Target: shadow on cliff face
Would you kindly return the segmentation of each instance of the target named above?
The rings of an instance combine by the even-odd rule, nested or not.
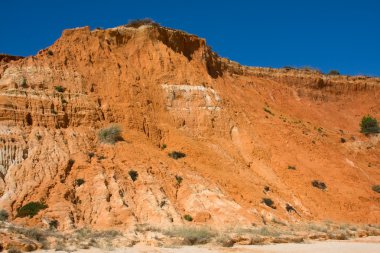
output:
[[[213,78],[221,77],[223,75],[222,70],[222,65],[218,55],[212,51],[210,47],[206,45],[206,41],[196,36],[187,34],[181,31],[174,30],[162,27],[157,27],[159,35],[157,39],[159,40],[170,48],[177,53],[183,54],[189,61],[193,60],[194,53],[199,50],[202,50],[202,60],[205,62],[209,75]]]

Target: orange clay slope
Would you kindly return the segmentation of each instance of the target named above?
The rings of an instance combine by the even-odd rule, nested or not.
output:
[[[293,222],[329,220],[339,222],[380,224],[380,194],[372,190],[372,186],[380,183],[380,135],[366,136],[360,133],[359,122],[368,113],[380,119],[380,79],[367,77],[327,76],[312,70],[256,68],[243,66],[218,56],[206,44],[205,40],[183,32],[158,26],[144,25],[137,28],[122,26],[105,30],[91,30],[87,27],[65,30],[60,38],[50,47],[31,57],[4,61],[0,65],[0,208],[9,212],[11,220],[19,224],[45,226],[56,219],[61,230],[83,227],[129,229],[137,224],[146,223],[162,227],[187,223],[183,215],[190,215],[195,223],[219,228],[268,223],[275,221]],[[114,124],[121,127],[123,140],[113,144],[103,144],[98,137],[99,130]],[[48,206],[33,217],[17,217],[17,210],[30,202],[43,202]],[[176,160],[167,155],[173,151],[183,152],[187,156]],[[323,190],[312,186],[312,180],[318,180],[328,187]],[[134,182],[128,173],[133,169],[139,173]],[[273,200],[272,208],[263,203],[264,198]],[[286,205],[293,207],[297,212],[287,210]]]

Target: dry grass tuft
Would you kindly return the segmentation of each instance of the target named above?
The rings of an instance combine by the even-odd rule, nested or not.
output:
[[[166,231],[164,229],[163,234],[168,236],[171,237],[176,237],[183,238],[182,244],[186,245],[190,245],[205,244],[211,241],[212,238],[216,236],[215,232],[207,228],[184,227],[183,227],[174,227]]]

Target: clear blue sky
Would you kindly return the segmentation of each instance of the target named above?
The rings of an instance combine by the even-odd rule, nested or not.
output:
[[[265,0],[208,0],[164,1],[138,0],[130,1],[102,0],[83,1],[77,0],[29,0],[3,0],[0,5],[0,52],[24,56],[36,54],[37,51],[50,45],[59,38],[63,29],[88,25],[92,28],[99,27],[108,28],[124,24],[133,19],[150,17],[162,25],[183,30],[204,38],[213,49],[222,56],[239,62],[244,65],[277,67],[290,66],[311,66],[326,72],[334,68],[344,74],[360,74],[380,76],[380,0],[341,1],[337,0],[305,0],[301,1],[291,0],[275,1]]]

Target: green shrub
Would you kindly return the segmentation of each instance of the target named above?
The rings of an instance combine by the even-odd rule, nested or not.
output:
[[[215,243],[216,241],[217,245],[219,245],[223,247],[233,247],[235,243],[235,241],[228,235],[224,234],[220,234],[215,240]]]
[[[75,185],[78,186],[79,186],[85,183],[85,180],[81,178],[75,180]]]
[[[7,211],[2,209],[1,211],[0,209],[0,221],[7,221],[9,217],[9,215]]]
[[[119,231],[115,230],[105,230],[103,231],[98,231],[94,232],[95,237],[108,238],[114,238],[123,234]]]
[[[340,138],[340,142],[343,143],[347,142],[346,141],[346,139],[344,138]]]
[[[37,132],[35,136],[37,140],[41,140],[42,138],[42,136],[38,133]]]
[[[186,157],[186,154],[182,153],[183,152],[174,151],[170,153],[169,152],[168,156],[176,160],[182,158]]]
[[[372,185],[372,190],[378,193],[380,193],[380,185],[374,185],[373,187]]]
[[[54,230],[52,229],[57,229],[57,228],[59,224],[58,220],[52,219],[54,220],[49,221],[49,229]]]
[[[167,147],[166,143],[165,145],[164,143],[161,147],[162,150],[166,149]]]
[[[164,230],[163,233],[164,234],[171,237],[178,237],[183,238],[183,244],[188,245],[204,244],[210,242],[212,238],[216,236],[217,234],[216,232],[206,228],[181,227],[175,227],[168,230]]]
[[[313,180],[312,182],[312,186],[322,190],[326,189],[327,187],[325,183],[321,181],[317,180]]]
[[[8,248],[8,253],[23,253],[18,249],[14,248],[10,248],[9,250]]]
[[[379,127],[377,119],[372,117],[369,115],[363,117],[360,124],[361,132],[365,134],[378,133],[380,132],[380,127]]]
[[[99,161],[106,159],[107,158],[103,155],[98,155],[97,158],[98,162]]]
[[[128,22],[129,23],[123,26],[128,27],[139,28],[140,26],[147,25],[158,26],[160,25],[151,19],[149,18],[143,18],[145,19],[141,19],[131,20]]]
[[[48,249],[50,245],[49,246],[49,242],[47,239],[49,236],[50,234],[51,233],[45,230],[35,228],[19,227],[11,226],[10,228],[9,226],[9,231],[13,232],[15,234],[21,234],[28,238],[36,241],[40,243],[42,247],[42,249]]]
[[[254,230],[256,234],[263,236],[277,237],[281,235],[281,233],[274,229],[272,229],[268,227],[262,227],[258,229],[256,229]]]
[[[74,234],[76,238],[82,241],[90,238],[92,239],[97,238],[110,238],[108,239],[114,238],[123,234],[118,231],[114,230],[108,230],[100,231],[92,230],[88,228],[82,228],[75,231]]]
[[[44,231],[36,228],[24,228],[20,227],[22,228],[15,228],[14,231],[20,234],[22,234],[31,239],[35,240],[39,242],[42,242],[46,240],[46,235]]]
[[[191,215],[187,214],[186,215],[185,214],[183,218],[188,221],[190,222],[194,220],[193,219]]]
[[[265,107],[262,109],[267,113],[273,116],[274,116],[274,114],[269,108]]]
[[[24,78],[23,78],[21,83],[21,87],[24,88],[28,88],[27,80]]]
[[[101,143],[115,144],[117,141],[121,141],[122,140],[121,131],[120,127],[116,125],[113,125],[107,128],[103,129],[101,129],[98,133],[98,137]]]
[[[328,75],[340,75],[340,72],[336,70],[330,70],[328,73]]]
[[[58,86],[54,86],[54,88],[56,91],[61,93],[65,91],[65,88],[59,85]]]
[[[309,66],[306,66],[302,67],[299,69],[307,72],[313,72],[321,74],[323,74],[322,71],[317,68]]]
[[[292,211],[296,212],[295,208],[288,203],[286,203],[286,207],[285,207],[287,212],[291,212]]]
[[[85,228],[81,228],[75,231],[74,234],[75,237],[81,240],[92,237],[93,231],[88,228],[84,227]]]
[[[181,183],[182,183],[183,179],[181,176],[176,175],[175,177],[176,181],[176,183],[179,187]]]
[[[291,170],[296,170],[296,166],[290,166],[289,164],[288,169]]]
[[[28,216],[31,218],[37,214],[38,214],[39,211],[47,208],[48,207],[45,203],[39,202],[31,202],[23,206],[17,210],[17,217],[24,217]]]
[[[276,206],[274,206],[274,203],[272,199],[268,198],[264,198],[262,199],[262,203],[263,203],[269,207],[273,208],[271,209],[276,209]]]
[[[134,170],[130,170],[128,173],[131,178],[133,182],[137,180],[138,176],[138,172]]]

